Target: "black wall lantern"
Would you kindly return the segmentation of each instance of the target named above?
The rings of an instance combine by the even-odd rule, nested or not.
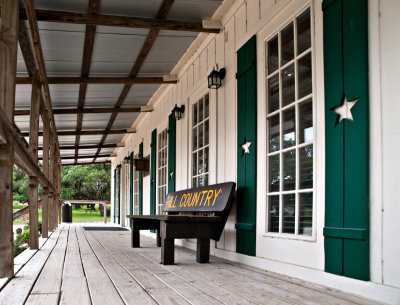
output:
[[[129,164],[130,159],[129,155],[128,157],[125,157],[124,160],[124,164]]]
[[[209,75],[208,76],[208,88],[215,89],[216,89],[220,88],[222,84],[222,80],[225,78],[226,72],[225,68],[222,68],[218,71],[216,71],[213,67],[213,69]]]
[[[172,111],[173,117],[176,120],[178,120],[182,119],[185,108],[185,106],[183,105],[180,107],[179,108],[176,104]]]

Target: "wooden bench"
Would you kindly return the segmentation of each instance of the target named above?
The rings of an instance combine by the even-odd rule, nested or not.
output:
[[[179,191],[168,194],[162,209],[168,215],[129,215],[131,227],[131,247],[140,247],[140,230],[144,230],[148,229],[157,230],[157,245],[161,247],[161,263],[165,265],[170,264],[174,264],[174,239],[197,238],[197,244],[196,261],[199,263],[209,262],[210,239],[218,241],[222,233],[229,215],[232,206],[236,184],[233,182],[227,182],[203,187]]]

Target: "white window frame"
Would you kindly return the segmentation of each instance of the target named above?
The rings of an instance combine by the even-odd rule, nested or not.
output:
[[[189,132],[190,141],[189,142],[189,154],[190,152],[189,158],[190,162],[189,171],[189,179],[188,183],[189,187],[194,187],[193,182],[193,178],[196,177],[208,175],[208,180],[207,185],[213,184],[211,176],[212,170],[213,172],[213,167],[211,167],[211,161],[212,157],[215,161],[216,156],[214,154],[213,158],[211,154],[212,153],[211,148],[212,144],[211,139],[212,129],[211,114],[213,110],[212,109],[211,104],[212,106],[211,95],[212,90],[204,90],[201,94],[197,94],[196,97],[191,100],[189,109],[190,113]],[[207,121],[208,119],[208,137],[209,137],[207,145],[202,146],[202,150],[208,147],[208,171],[200,174],[193,175],[193,128],[194,130],[193,121],[194,121],[193,114],[193,106],[207,95],[208,93],[209,105],[209,111]],[[196,129],[199,125],[199,124],[205,121],[204,118],[201,122],[197,122]],[[195,151],[199,151],[198,146]],[[203,138],[204,140],[204,133]]]
[[[318,222],[323,216],[320,209],[317,214],[317,207],[316,202],[322,200],[324,189],[324,171],[320,169],[324,167],[324,158],[318,157],[319,154],[324,154],[324,111],[323,107],[318,107],[318,103],[324,100],[323,91],[323,69],[316,66],[316,61],[320,62],[323,57],[322,48],[316,40],[316,30],[314,26],[315,20],[313,3],[308,1],[298,1],[293,6],[292,13],[286,15],[285,20],[278,18],[269,23],[258,35],[258,42],[259,68],[258,75],[260,87],[259,86],[258,120],[259,131],[258,135],[259,143],[264,143],[258,147],[259,159],[259,167],[264,165],[265,171],[258,172],[258,193],[257,198],[265,204],[261,207],[257,223],[257,230],[263,238],[269,237],[310,241],[316,241],[317,235]],[[312,80],[313,91],[311,95],[296,101],[296,106],[299,102],[307,100],[311,96],[313,103],[313,127],[314,131],[313,140],[313,189],[300,190],[296,187],[296,191],[288,191],[288,193],[293,193],[297,194],[303,192],[313,192],[313,197],[312,215],[313,223],[311,236],[307,235],[301,235],[290,233],[285,233],[268,232],[268,164],[267,153],[269,144],[267,130],[267,116],[269,116],[267,106],[267,85],[266,81],[268,77],[266,69],[267,52],[266,50],[267,42],[289,24],[307,8],[310,8],[311,28]],[[299,171],[298,164],[299,160],[296,157],[296,182]],[[299,214],[298,208],[299,204],[296,197],[296,217],[298,220]],[[289,150],[299,147],[309,145],[309,143],[292,146]],[[282,211],[280,211],[280,232],[282,224]],[[282,160],[280,160],[280,175],[282,175]],[[298,224],[296,219],[295,232],[297,234]],[[280,194],[286,194],[282,190],[280,185]],[[294,101],[291,106],[287,106],[287,109],[293,107]],[[286,106],[279,109],[279,112],[286,108]],[[282,67],[290,66],[289,62]],[[282,207],[282,201],[280,201],[280,210]],[[282,128],[282,121],[280,121],[280,128]],[[296,116],[298,116],[298,110],[296,110]],[[318,74],[321,79],[317,79]],[[282,148],[278,151],[282,152]],[[281,186],[283,181],[281,178]]]
[[[137,171],[135,166],[133,166],[133,215],[139,215],[139,171]],[[135,156],[134,154],[134,159],[138,159],[138,154],[136,154]]]
[[[168,174],[169,176],[168,169],[168,143],[169,137],[168,132],[168,128],[167,124],[163,124],[163,127],[157,129],[157,130],[161,130],[161,132],[157,133],[157,151],[156,166],[157,170],[156,177],[157,182],[156,185],[156,214],[163,214],[162,211],[162,207],[164,203],[164,200],[160,201],[160,188],[165,186],[166,188],[166,194],[168,194]],[[159,164],[160,160],[159,155],[161,149],[165,149],[166,153],[166,164],[162,166],[162,167],[166,169],[166,178],[165,176],[166,182],[164,185],[160,185],[160,168]],[[166,144],[163,148],[162,146],[161,148],[160,137],[163,132],[166,132]]]

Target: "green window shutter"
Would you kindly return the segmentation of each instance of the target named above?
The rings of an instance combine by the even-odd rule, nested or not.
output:
[[[151,154],[150,175],[150,214],[155,216],[156,212],[156,177],[157,165],[156,161],[157,157],[157,147],[156,143],[157,139],[157,131],[155,128],[152,132],[151,137]]]
[[[113,221],[115,224],[116,220],[116,211],[117,199],[116,201],[117,195],[117,188],[116,184],[117,170],[115,167],[114,172],[114,206]]]
[[[139,189],[138,193],[139,201],[139,215],[142,215],[143,213],[143,172],[139,172]],[[139,159],[143,159],[143,143],[142,141],[139,145],[139,152],[138,157]]]
[[[117,223],[120,224],[120,212],[121,194],[121,165],[118,165],[117,170],[118,178],[117,176],[118,182],[118,198],[117,196],[118,202],[118,210]]]
[[[173,192],[175,192],[175,185],[176,181],[175,177],[176,163],[176,122],[172,114],[169,115],[168,136],[168,193]]]
[[[324,16],[324,59],[325,81],[325,124],[326,146],[326,183],[325,206],[325,268],[327,272],[363,280],[369,280],[369,147],[368,80],[368,1],[352,0],[325,0],[323,4]],[[344,96],[348,100],[359,99],[351,110],[354,121],[343,120],[339,123],[337,114],[331,110],[342,104]]]
[[[257,81],[256,58],[256,36],[253,36],[247,43],[238,50],[237,55],[237,67],[238,71],[236,75],[238,96],[237,117],[238,142],[237,155],[237,219],[236,228],[237,232],[236,251],[239,253],[255,256],[256,252],[256,211],[257,207],[256,198],[257,152],[257,147],[256,143],[257,137]],[[247,142],[251,142],[249,149],[251,154],[244,154],[241,145]]]
[[[130,182],[129,180],[130,188],[130,213],[132,216],[133,212],[133,177],[134,179],[133,164],[134,154],[132,151],[130,154]]]

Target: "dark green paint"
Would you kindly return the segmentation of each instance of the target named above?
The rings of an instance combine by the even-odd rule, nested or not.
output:
[[[237,55],[237,67],[238,71],[236,75],[237,80],[238,102],[237,111],[238,115],[237,120],[238,139],[237,158],[237,221],[236,228],[237,232],[236,251],[240,253],[254,256],[256,253],[256,202],[257,147],[256,143],[257,137],[257,81],[256,58],[256,36],[253,36],[247,43],[238,50]],[[250,148],[250,154],[244,154],[241,145],[249,141],[251,142]]]
[[[118,164],[117,169],[118,191],[117,197],[118,205],[117,223],[120,224],[120,214],[121,196],[121,165],[119,165]]]
[[[116,197],[117,193],[115,192],[117,192],[116,181],[116,174],[117,176],[116,172],[117,170],[115,167],[114,172],[114,206],[113,221],[115,224],[116,220],[116,204],[117,206]]]
[[[156,164],[157,154],[157,131],[155,128],[152,132],[151,137],[151,154],[150,175],[150,214],[155,216],[156,212],[156,172],[157,168]]]
[[[133,215],[133,180],[134,176],[133,165],[134,154],[132,151],[130,154],[130,182],[129,180],[130,186],[130,206],[130,215]]]
[[[141,172],[139,172],[139,189],[138,191],[139,203],[138,205],[139,215],[142,215],[143,213],[143,173]],[[143,143],[142,141],[139,145],[139,152],[138,157],[139,159],[143,159]]]
[[[172,114],[169,115],[168,132],[168,193],[175,192],[175,186],[176,180],[175,176],[176,164],[176,122]]]
[[[325,226],[324,232],[325,238],[325,271],[363,280],[369,280],[369,161],[369,139],[368,96],[368,2],[357,0],[330,0],[324,2],[324,49],[325,95],[326,155],[326,197]],[[344,120],[335,127],[337,116],[331,109],[341,104],[344,94],[348,100],[360,98],[352,110],[354,122]]]

